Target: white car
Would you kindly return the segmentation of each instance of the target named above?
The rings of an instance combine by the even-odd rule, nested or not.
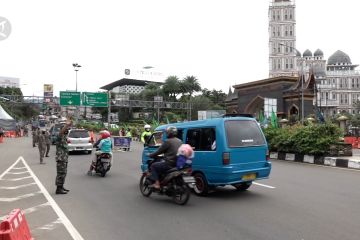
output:
[[[69,152],[78,151],[85,151],[89,154],[91,154],[93,147],[93,143],[88,130],[82,129],[70,129],[68,135],[67,139],[68,147]]]

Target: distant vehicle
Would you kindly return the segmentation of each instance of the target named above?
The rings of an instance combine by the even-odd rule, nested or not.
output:
[[[192,174],[196,181],[194,189],[195,193],[199,195],[207,195],[210,190],[218,186],[232,185],[239,190],[245,190],[249,188],[253,181],[268,178],[271,170],[271,165],[267,143],[261,129],[254,118],[246,116],[226,116],[212,119],[170,124],[178,127],[178,136],[183,142],[192,146],[195,153],[192,166]],[[142,164],[141,166],[143,173],[148,169],[149,153],[156,151],[161,144],[166,138],[166,128],[170,125],[163,125],[156,128],[152,135],[146,143],[142,156]]]
[[[68,135],[67,139],[68,147],[69,152],[78,151],[85,151],[89,154],[91,154],[93,147],[93,142],[91,139],[89,131],[84,129],[70,129]]]
[[[51,141],[51,142],[53,145],[56,144],[57,138],[59,134],[60,131],[65,124],[66,123],[58,123],[51,127],[49,133],[50,131]]]

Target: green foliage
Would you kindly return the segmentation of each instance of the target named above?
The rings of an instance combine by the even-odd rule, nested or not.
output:
[[[298,125],[290,126],[283,128],[273,128],[271,127],[264,129],[264,133],[271,151],[290,152],[294,153],[309,154],[324,154],[328,153],[330,149],[330,145],[337,143],[342,134],[341,130],[335,125],[328,122],[324,124],[315,124],[306,126]]]

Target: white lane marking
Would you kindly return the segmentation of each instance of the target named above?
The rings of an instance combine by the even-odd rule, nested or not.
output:
[[[26,184],[10,187],[0,187],[0,189],[9,190],[13,190],[26,187],[33,185],[37,185],[36,184],[35,182],[27,184]]]
[[[23,157],[19,157],[19,158],[27,168],[33,178],[44,195],[58,216],[61,221],[64,225],[74,240],[84,240],[83,238],[77,230],[72,224],[58,205],[48,192],[34,173],[28,165]]]
[[[0,180],[5,181],[19,181],[25,179],[32,178],[32,176],[28,176],[20,178],[6,179],[0,179]]]
[[[54,229],[60,224],[62,224],[62,222],[60,218],[58,218],[58,219],[52,222],[41,227],[38,227],[37,230],[46,230],[50,231]]]
[[[46,202],[46,203],[41,204],[34,207],[29,208],[22,211],[25,214],[29,214],[38,210],[45,207],[50,206],[50,203]],[[2,216],[0,216],[0,221],[6,218],[8,216],[6,215]]]
[[[273,189],[277,188],[269,185],[262,184],[255,182],[253,182],[253,184],[264,187],[272,189]]]
[[[6,175],[10,170],[11,169],[21,160],[19,158],[18,160],[13,163],[15,164],[13,164],[0,175],[0,181],[2,179],[4,175]]]
[[[41,191],[37,192],[36,192],[23,195],[17,197],[9,198],[0,198],[0,202],[12,202],[27,198],[35,196],[42,193]]]
[[[16,169],[14,170],[19,169],[26,169],[26,167],[15,167],[11,169]]]
[[[28,173],[28,171],[23,171],[25,172],[9,172],[6,174],[12,174],[17,175],[21,174]]]

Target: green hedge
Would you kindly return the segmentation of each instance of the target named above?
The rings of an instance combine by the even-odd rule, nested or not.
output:
[[[336,144],[339,140],[343,133],[337,126],[331,123],[327,123],[323,124],[319,124],[304,126],[300,125],[288,126],[284,128],[275,128],[269,127],[263,130],[269,146],[270,151],[288,152],[304,154],[321,155],[329,153],[331,143],[332,144]]]

